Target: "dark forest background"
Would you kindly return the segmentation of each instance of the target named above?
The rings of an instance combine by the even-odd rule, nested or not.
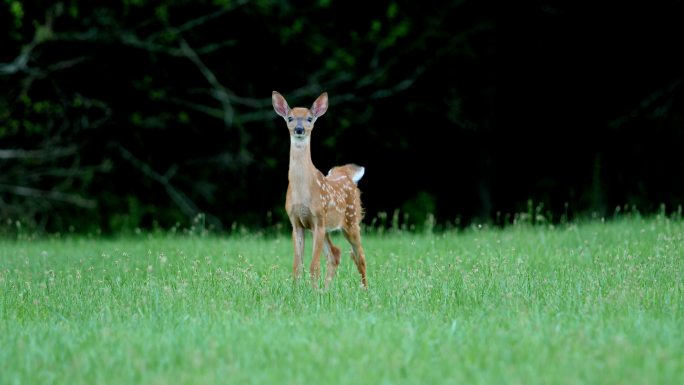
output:
[[[0,214],[3,224],[47,231],[115,231],[189,224],[198,218],[208,227],[229,229],[237,224],[257,228],[285,222],[283,205],[287,181],[289,138],[283,121],[271,109],[271,91],[280,91],[292,106],[309,106],[323,90],[330,94],[330,108],[317,122],[312,141],[312,160],[323,173],[336,164],[353,162],[367,167],[361,183],[367,224],[389,221],[397,208],[401,223],[420,226],[433,214],[438,224],[465,225],[474,221],[508,223],[520,212],[551,222],[591,215],[610,216],[619,210],[674,211],[684,202],[684,85],[684,7],[681,1],[631,2],[523,1],[321,1],[129,0],[110,2],[0,0]]]

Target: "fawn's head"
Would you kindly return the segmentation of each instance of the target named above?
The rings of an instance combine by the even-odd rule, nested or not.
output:
[[[286,120],[292,143],[308,143],[310,139],[310,135],[315,123],[316,119],[321,116],[327,111],[328,105],[328,98],[327,93],[323,93],[317,98],[309,109],[300,107],[290,108],[287,102],[283,96],[274,90],[272,96],[272,102],[275,112]]]

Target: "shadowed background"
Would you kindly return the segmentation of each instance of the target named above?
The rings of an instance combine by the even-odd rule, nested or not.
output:
[[[637,4],[546,1],[503,2],[477,1],[412,2],[398,1],[357,2],[325,0],[304,3],[284,1],[165,1],[127,0],[106,5],[69,1],[56,2],[5,0],[0,4],[0,176],[0,213],[4,227],[21,225],[45,231],[114,231],[190,224],[199,217],[205,226],[228,229],[237,224],[257,228],[287,221],[283,206],[287,182],[289,139],[285,124],[271,109],[271,91],[280,91],[292,106],[309,106],[323,90],[330,94],[330,108],[316,125],[312,139],[312,161],[322,171],[350,161],[367,167],[360,184],[368,224],[389,221],[397,208],[402,224],[421,226],[434,214],[438,224],[464,225],[476,220],[508,224],[517,213],[527,213],[540,220],[555,221],[588,215],[610,216],[618,210],[677,210],[684,200],[684,157],[680,154],[684,136],[682,0]]]

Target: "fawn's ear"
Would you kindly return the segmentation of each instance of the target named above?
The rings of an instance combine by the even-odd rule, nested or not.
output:
[[[310,110],[314,117],[317,118],[323,115],[327,111],[328,105],[328,97],[327,92],[324,92],[316,99],[312,106]]]
[[[276,91],[272,91],[272,104],[274,109],[277,114],[284,118],[286,117],[290,110],[290,108],[284,97]]]

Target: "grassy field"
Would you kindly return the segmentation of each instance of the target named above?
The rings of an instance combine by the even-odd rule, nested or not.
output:
[[[552,227],[513,226],[502,230],[484,228],[438,234],[365,234],[370,289],[360,289],[358,273],[347,254],[348,246],[338,235],[335,242],[345,250],[338,276],[328,291],[313,290],[307,278],[294,286],[291,280],[292,249],[289,237],[239,236],[139,235],[110,239],[78,237],[0,239],[0,384],[208,384],[223,383],[308,384],[684,384],[684,222],[660,217],[648,219],[635,218]]]

